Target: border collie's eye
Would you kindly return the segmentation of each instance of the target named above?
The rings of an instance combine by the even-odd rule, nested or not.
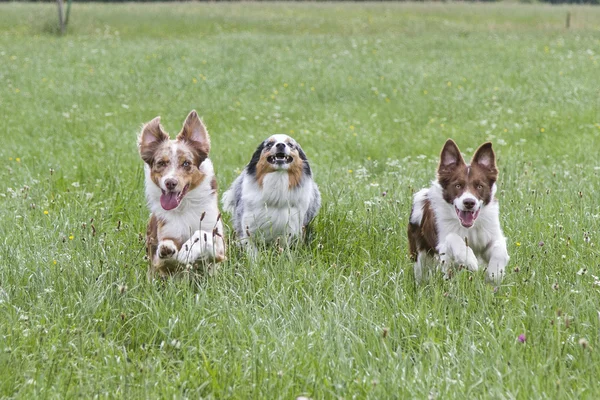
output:
[[[479,184],[476,185],[477,190],[479,190],[483,189],[483,185]]]
[[[461,189],[462,187],[462,185],[460,184],[456,184],[455,187],[457,189]]]
[[[183,162],[182,166],[185,168],[187,168],[191,166],[191,163],[190,162],[186,160],[186,161]]]

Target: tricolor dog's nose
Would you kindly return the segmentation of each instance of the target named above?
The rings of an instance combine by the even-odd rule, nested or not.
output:
[[[276,145],[276,149],[279,151],[284,151],[286,147],[287,146],[283,143],[277,143]]]
[[[468,210],[470,210],[474,208],[476,203],[475,200],[471,199],[467,199],[463,200],[463,202],[464,207]]]
[[[176,179],[174,179],[170,178],[170,179],[165,180],[165,184],[166,188],[170,191],[172,191],[176,188],[178,183]]]

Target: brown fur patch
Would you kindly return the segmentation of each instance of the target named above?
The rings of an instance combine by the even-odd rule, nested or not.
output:
[[[141,157],[148,165],[152,165],[154,161],[156,152],[159,147],[169,140],[169,135],[165,132],[164,132],[160,123],[160,117],[156,117],[151,121],[143,126],[142,130],[138,138],[138,149]]]
[[[479,193],[480,198],[484,199],[484,204],[487,204],[493,201],[492,194],[492,186],[497,181],[498,175],[498,171],[496,164],[495,154],[492,148],[492,144],[488,142],[480,146],[476,151],[471,161],[471,169],[470,178],[471,190],[477,190],[472,193]]]
[[[182,189],[188,184],[190,185],[189,189],[192,190],[200,185],[206,176],[203,172],[201,172],[194,162],[194,152],[186,146],[179,146],[177,153],[178,170],[175,175],[177,176],[178,180],[183,182]],[[191,164],[188,166],[183,166],[187,160]]]
[[[409,223],[408,228],[409,251],[412,259],[416,262],[418,252],[423,251],[427,252],[429,254],[433,254],[437,252],[436,248],[438,239],[437,236],[437,229],[435,219],[435,215],[431,207],[429,200],[426,200],[422,209],[423,216],[420,225]]]
[[[217,181],[215,176],[213,176],[211,180],[210,185],[213,194],[217,193],[218,187]]]
[[[156,254],[158,243],[158,232],[157,234],[158,226],[158,221],[156,217],[152,214],[149,221],[147,226],[146,237],[146,250],[148,259],[151,265],[152,264],[154,255]]]
[[[262,190],[263,185],[263,181],[266,175],[274,171],[275,170],[271,164],[267,160],[268,152],[263,152],[256,166],[256,179],[259,186]]]
[[[295,149],[291,153],[294,158],[288,169],[289,179],[289,189],[295,188],[299,185],[303,175],[303,171],[304,167],[303,161],[300,157],[299,153]]]
[[[183,125],[182,130],[176,137],[177,141],[185,143],[193,150],[194,156],[194,165],[199,166],[208,156],[210,149],[210,138],[206,128],[198,116],[195,110],[191,111]]]

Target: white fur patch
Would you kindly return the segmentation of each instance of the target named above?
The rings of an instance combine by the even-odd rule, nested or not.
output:
[[[412,212],[410,218],[410,223],[417,225],[420,225],[423,218],[423,209],[427,200],[427,196],[429,189],[422,189],[413,195],[413,207]]]

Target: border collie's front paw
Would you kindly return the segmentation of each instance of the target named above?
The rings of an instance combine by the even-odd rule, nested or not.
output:
[[[177,255],[177,248],[175,244],[172,240],[165,240],[160,242],[158,246],[157,253],[158,257],[161,259],[175,258]]]
[[[472,250],[469,247],[469,251],[466,258],[464,265],[469,271],[473,272],[477,272],[479,269],[479,267],[477,259]]]
[[[488,265],[487,272],[487,278],[488,282],[498,285],[500,284],[503,278],[506,273],[506,265],[508,264],[509,258],[508,254],[504,253],[499,255],[492,257]]]

